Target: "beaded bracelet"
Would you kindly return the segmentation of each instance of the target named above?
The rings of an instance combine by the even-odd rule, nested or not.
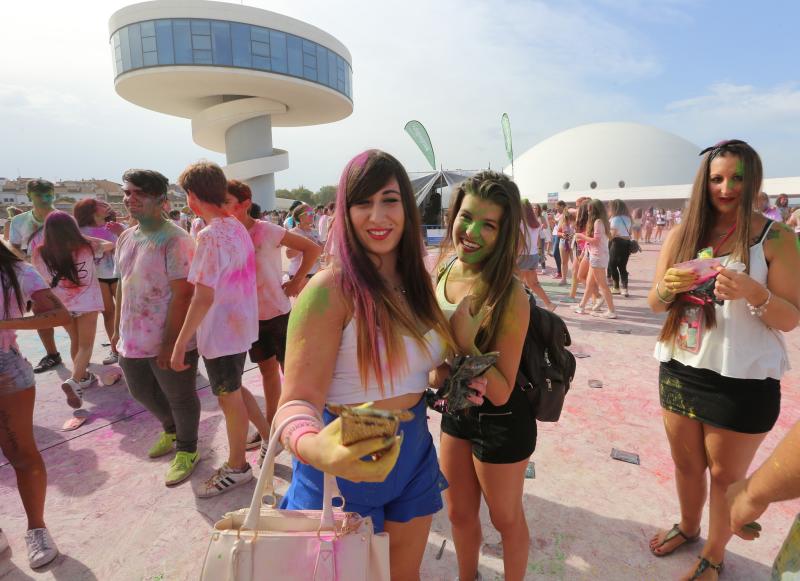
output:
[[[305,464],[307,463],[297,452],[296,446],[299,438],[310,433],[318,433],[321,428],[320,423],[309,420],[299,419],[296,421],[292,422],[286,427],[281,435],[281,441],[284,447],[290,451],[300,461]]]
[[[316,434],[320,432],[320,427],[317,425],[305,425],[292,433],[289,445],[291,451],[297,459],[299,461],[304,464],[308,465],[308,463],[300,454],[298,449],[299,441],[302,437],[311,434]]]
[[[766,289],[768,293],[767,299],[759,306],[754,306],[748,302],[747,305],[749,311],[752,316],[761,317],[766,311],[772,297],[772,292],[768,289]]]

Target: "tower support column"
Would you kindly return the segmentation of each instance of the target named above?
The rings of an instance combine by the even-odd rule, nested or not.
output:
[[[229,165],[273,156],[271,115],[260,115],[235,124],[228,128],[225,134],[226,158]],[[244,181],[251,187],[253,195],[253,201],[259,204],[264,211],[275,209],[275,187],[274,172],[248,178]]]

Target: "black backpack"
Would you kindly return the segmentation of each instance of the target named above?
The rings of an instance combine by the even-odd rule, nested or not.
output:
[[[530,305],[530,315],[529,324],[522,352],[516,383],[527,396],[531,406],[533,415],[538,421],[555,422],[559,419],[565,396],[575,375],[576,367],[576,360],[573,354],[565,348],[571,344],[571,337],[566,325],[562,319],[549,310],[539,307],[532,292],[526,287]],[[439,281],[445,272],[455,261],[455,257],[439,269],[436,280]]]
[[[567,327],[563,320],[552,312],[537,305],[534,295],[528,291],[530,306],[530,320],[517,376],[517,384],[528,397],[535,418],[540,421],[555,422],[559,420],[565,397],[576,372],[576,358],[566,347],[571,344],[571,338]]]

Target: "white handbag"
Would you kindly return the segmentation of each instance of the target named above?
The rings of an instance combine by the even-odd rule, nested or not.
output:
[[[263,466],[249,508],[227,513],[215,525],[204,561],[201,576],[201,581],[244,581],[269,580],[292,581],[390,581],[388,533],[374,533],[371,518],[333,509],[333,497],[342,498],[333,476],[324,474],[323,510],[278,510],[273,484],[275,458],[281,449],[280,436],[285,426],[299,416],[295,416],[285,421],[272,433]],[[320,419],[303,414],[304,419]],[[264,502],[265,495],[270,497],[269,503]]]

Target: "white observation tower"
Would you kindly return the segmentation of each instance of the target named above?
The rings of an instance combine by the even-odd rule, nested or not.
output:
[[[288,153],[272,146],[272,128],[315,125],[341,120],[353,111],[351,55],[344,45],[328,33],[298,20],[264,10],[242,5],[202,0],[155,0],[128,6],[114,13],[109,20],[110,44],[113,52],[115,88],[120,96],[137,105],[163,113],[191,119],[193,140],[200,146],[226,154],[227,165],[224,169],[228,178],[243,180],[251,186],[255,200],[266,210],[274,208],[274,172],[289,168]]]

